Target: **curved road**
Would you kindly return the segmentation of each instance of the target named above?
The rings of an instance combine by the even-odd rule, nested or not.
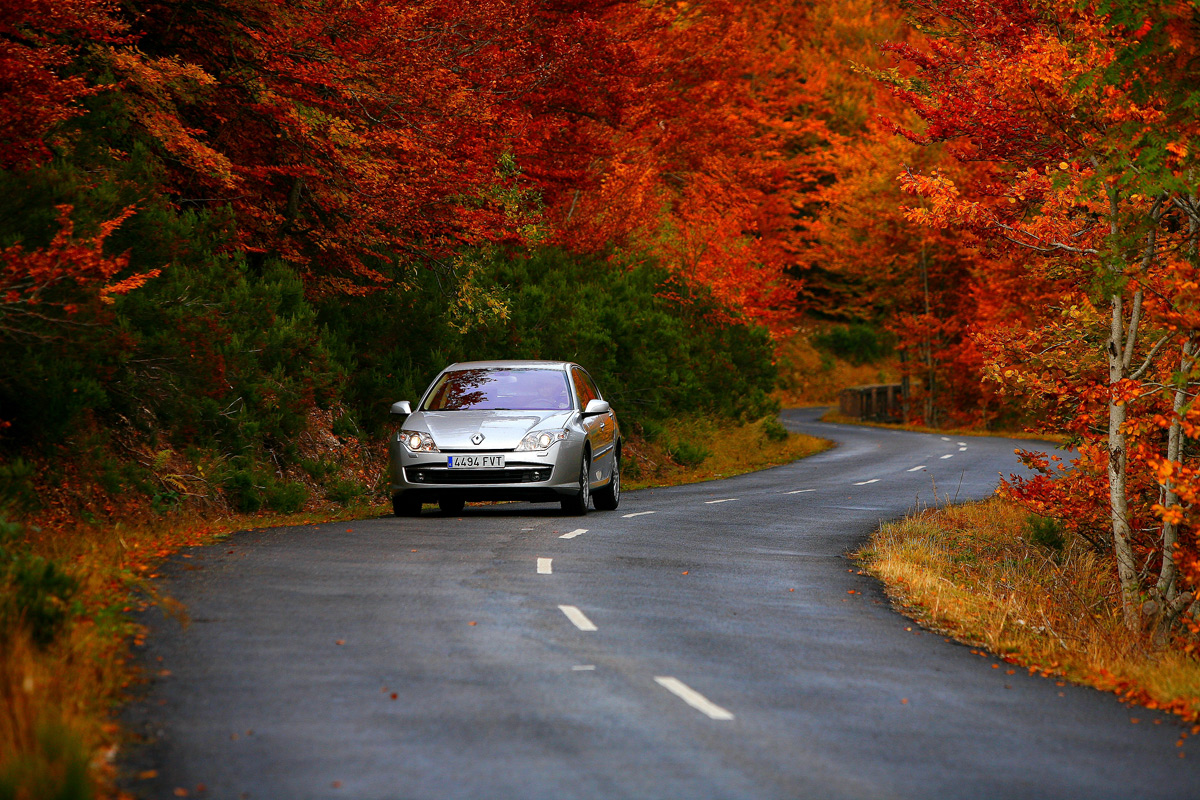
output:
[[[1194,797],[1200,794],[1200,752],[1179,757],[1179,723],[1164,715],[1123,707],[1113,696],[1006,669],[918,628],[890,608],[876,580],[858,574],[843,554],[861,544],[878,524],[924,504],[989,496],[1000,474],[1016,469],[1012,440],[929,435],[819,423],[816,410],[784,412],[787,427],[836,440],[839,447],[791,465],[722,481],[626,494],[618,511],[565,518],[546,505],[471,506],[459,517],[391,518],[250,532],[172,560],[163,591],[185,603],[192,622],[185,628],[153,609],[144,616],[152,631],[142,657],[153,679],[126,718],[148,741],[124,758],[130,774],[153,769],[158,775],[126,786],[141,797],[171,798],[180,787],[194,797],[247,798],[1109,798]]]

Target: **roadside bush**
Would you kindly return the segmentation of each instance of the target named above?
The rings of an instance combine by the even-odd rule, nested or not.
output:
[[[222,487],[231,506],[237,511],[251,513],[264,509],[288,513],[296,512],[302,509],[309,496],[307,488],[301,483],[277,480],[276,476],[246,468],[233,470],[222,482]]]
[[[763,419],[762,426],[762,431],[764,436],[768,441],[777,442],[785,441],[789,435],[788,430],[774,416],[770,416]]]
[[[46,647],[55,640],[69,620],[80,611],[77,599],[78,581],[55,562],[42,556],[30,553],[21,543],[22,525],[8,522],[0,517],[0,643],[17,624],[25,627],[34,643],[40,647]]]
[[[1060,520],[1035,514],[1029,514],[1026,520],[1026,539],[1030,544],[1058,552],[1062,551],[1065,544],[1065,528]]]
[[[325,483],[325,495],[330,501],[344,506],[352,505],[365,499],[368,488],[358,481],[335,479]]]
[[[812,341],[818,349],[858,366],[878,361],[891,353],[892,345],[888,335],[867,324],[859,323],[845,326],[837,326],[814,336]]]
[[[697,467],[711,455],[711,451],[700,445],[685,441],[680,441],[667,448],[672,460],[684,467]]]

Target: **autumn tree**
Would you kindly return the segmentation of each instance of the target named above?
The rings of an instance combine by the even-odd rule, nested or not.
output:
[[[963,228],[1024,256],[1037,282],[1053,284],[1055,293],[1040,304],[1040,325],[1032,332],[999,329],[988,337],[998,357],[994,375],[1033,398],[1050,397],[1081,442],[1075,481],[1016,482],[1015,493],[1066,519],[1102,485],[1110,543],[1121,585],[1123,615],[1130,630],[1156,623],[1161,637],[1194,597],[1179,580],[1176,561],[1187,556],[1179,534],[1188,517],[1173,476],[1185,459],[1197,341],[1189,285],[1194,269],[1196,201],[1188,143],[1194,135],[1194,116],[1177,92],[1162,93],[1164,68],[1192,47],[1187,37],[1163,37],[1150,60],[1136,59],[1142,37],[1159,25],[1178,30],[1182,23],[1174,6],[1146,7],[1144,22],[1132,30],[1127,15],[1115,17],[1100,9],[1009,0],[984,4],[967,0],[913,2],[914,21],[932,38],[924,50],[901,42],[885,46],[907,69],[876,73],[921,119],[920,128],[896,128],[915,143],[948,142],[958,160],[988,166],[986,179],[960,185],[945,174],[910,171],[901,177],[905,189],[924,201],[908,213],[916,223]],[[1146,537],[1149,520],[1158,519],[1157,540]],[[1165,426],[1166,448],[1161,448],[1154,431]]]

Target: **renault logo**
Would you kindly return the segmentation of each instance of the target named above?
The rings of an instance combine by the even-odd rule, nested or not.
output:
[[[471,442],[475,445],[480,445],[483,441],[485,437],[482,433],[477,432],[471,436]]]

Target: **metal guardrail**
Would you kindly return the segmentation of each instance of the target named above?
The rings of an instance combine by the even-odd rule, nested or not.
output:
[[[857,386],[842,390],[839,396],[839,412],[844,416],[873,421],[893,421],[902,418],[902,385],[897,383]]]

